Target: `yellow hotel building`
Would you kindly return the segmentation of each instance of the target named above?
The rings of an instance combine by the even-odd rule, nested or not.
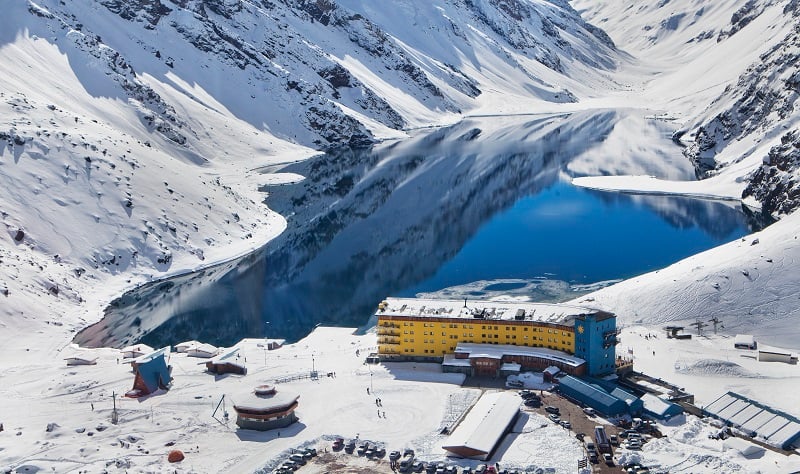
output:
[[[469,343],[544,348],[580,357],[587,362],[588,372],[592,375],[612,372],[614,367],[616,336],[616,316],[610,313],[583,307],[553,304],[509,302],[388,298],[380,304],[376,313],[377,319],[378,352],[382,360],[419,360],[442,361],[445,356],[455,353],[458,343]]]

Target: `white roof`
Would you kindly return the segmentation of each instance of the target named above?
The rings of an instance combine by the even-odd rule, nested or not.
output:
[[[776,416],[763,426],[761,428],[758,433],[760,435],[767,439],[769,439],[776,433],[783,428],[788,424],[789,424],[789,420],[781,416]]]
[[[755,405],[751,405],[746,408],[734,416],[729,419],[735,425],[739,426],[743,426],[746,422],[754,417],[763,411],[761,408]]]
[[[177,352],[185,352],[190,348],[195,347],[201,344],[200,342],[195,340],[190,340],[192,341],[187,341],[180,343],[175,346]]]
[[[188,348],[187,352],[188,356],[211,357],[217,354],[219,349],[211,344],[203,343],[196,346]]]
[[[786,443],[793,438],[797,437],[800,432],[800,423],[790,421],[789,423],[779,430],[773,434],[768,438],[770,442],[776,444],[774,445],[782,446]]]
[[[716,415],[723,409],[734,402],[738,400],[738,399],[726,393],[716,400],[704,408],[706,412]]]
[[[503,363],[501,367],[501,370],[506,371],[520,371],[521,367],[521,365],[517,363],[511,362],[507,363]]]
[[[293,392],[280,390],[270,396],[257,396],[251,392],[238,396],[237,399],[242,401],[235,401],[234,408],[238,409],[254,411],[268,411],[278,409],[289,406],[299,399],[299,394]]]
[[[646,393],[640,397],[643,403],[644,409],[652,413],[654,413],[660,416],[664,416],[672,405],[670,403],[650,393]]]
[[[138,364],[143,364],[148,362],[160,356],[166,356],[169,352],[169,347],[164,347],[146,354],[139,356],[131,362]]]
[[[737,334],[734,340],[734,344],[746,344],[751,345],[754,343],[754,339],[753,335],[741,334]]]
[[[743,425],[741,427],[747,431],[757,432],[765,425],[771,421],[776,415],[770,411],[764,410]]]
[[[453,354],[446,354],[443,360],[442,365],[450,366],[465,367],[471,367],[470,359],[459,359],[455,358]]]
[[[783,448],[789,441],[800,435],[800,422],[793,417],[773,410],[758,403],[729,392],[710,404],[706,410],[722,419],[740,427],[748,433],[752,432],[774,446]]]
[[[573,367],[579,366],[585,363],[583,359],[575,357],[563,352],[541,347],[531,347],[511,345],[477,344],[479,343],[458,343],[454,352],[469,353],[469,358],[478,357],[500,359],[506,355],[530,356],[546,358],[552,360],[560,362]]]
[[[153,352],[155,349],[145,344],[136,344],[129,346],[119,350],[124,354],[128,354],[129,358],[137,354],[145,354]]]
[[[728,420],[735,416],[745,409],[751,404],[744,400],[738,400],[721,410],[718,414],[719,417]]]
[[[495,392],[485,394],[481,397],[446,441],[443,449],[464,447],[469,448],[487,455],[493,450],[509,425],[518,414],[520,405],[520,398],[511,392]]]
[[[418,298],[387,298],[385,308],[377,310],[376,315],[384,315],[414,317],[428,317],[461,318],[477,322],[497,320],[508,320],[513,321],[518,314],[524,314],[526,321],[544,322],[558,324],[567,324],[579,315],[600,313],[599,310],[578,306],[559,304],[552,304],[523,302],[469,301],[457,300],[424,299]],[[475,318],[477,313],[483,313],[485,318]]]
[[[243,360],[237,356],[239,355],[239,350],[238,346],[233,348],[229,349],[223,353],[212,358],[209,362],[216,364],[220,364],[224,363],[244,368],[245,366]]]

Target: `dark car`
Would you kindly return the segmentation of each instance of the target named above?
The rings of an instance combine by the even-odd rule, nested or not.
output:
[[[396,460],[400,458],[401,456],[401,455],[400,451],[394,450],[396,451],[392,451],[389,455],[389,459],[392,460]]]
[[[419,461],[415,462],[411,465],[411,470],[418,473],[423,471],[425,467],[425,466],[422,462]]]
[[[344,447],[345,452],[349,453],[353,453],[355,449],[356,445],[355,441],[352,440],[348,442]]]
[[[546,406],[545,409],[546,412],[552,414],[560,414],[560,409],[554,406]]]

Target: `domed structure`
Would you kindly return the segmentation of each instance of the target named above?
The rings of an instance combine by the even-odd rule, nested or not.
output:
[[[299,394],[288,392],[278,392],[273,385],[259,385],[250,393],[242,397],[243,401],[234,405],[234,409],[237,413],[236,423],[240,428],[264,431],[288,426],[298,420],[295,411],[298,405]]]

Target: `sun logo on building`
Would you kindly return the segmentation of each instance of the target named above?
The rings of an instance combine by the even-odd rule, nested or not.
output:
[[[578,328],[578,332],[582,334],[584,333],[584,329],[583,325],[578,325],[577,330]]]

